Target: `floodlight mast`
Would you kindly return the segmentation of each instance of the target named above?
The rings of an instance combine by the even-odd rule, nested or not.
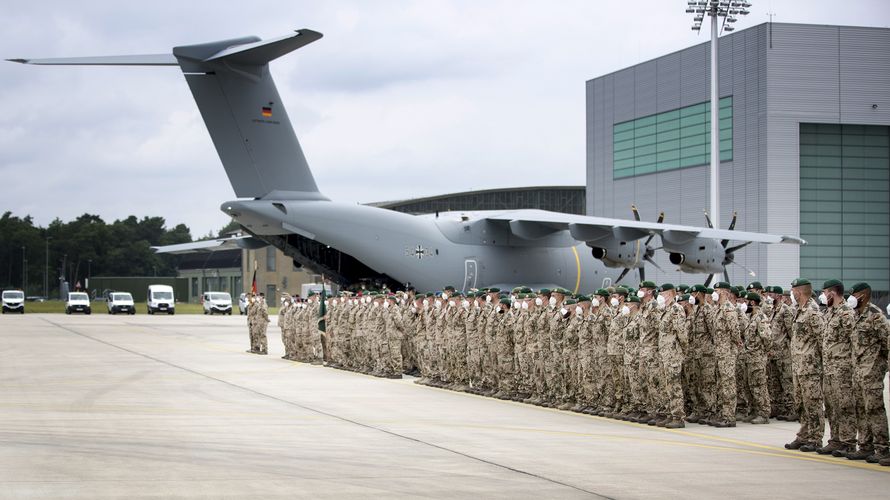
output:
[[[720,31],[730,32],[734,30],[733,24],[738,20],[736,16],[748,14],[751,3],[747,1],[723,0],[688,0],[686,12],[694,14],[692,30],[700,33],[705,13],[710,17],[711,25],[710,78],[710,189],[710,214],[713,227],[718,230],[720,226],[719,181],[720,150],[719,121],[718,37]],[[724,19],[720,30],[717,29],[720,18]]]

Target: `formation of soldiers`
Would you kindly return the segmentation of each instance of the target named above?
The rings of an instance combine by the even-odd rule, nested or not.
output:
[[[286,358],[397,379],[404,373],[418,375],[417,383],[669,428],[683,428],[687,422],[718,427],[734,427],[738,421],[761,425],[773,418],[800,422],[800,431],[786,448],[890,465],[887,419],[883,400],[883,380],[887,371],[890,328],[881,310],[871,303],[871,289],[865,282],[854,285],[848,293],[837,279],[825,282],[817,299],[809,280],[797,279],[789,290],[753,282],[745,288],[719,282],[713,288],[643,282],[638,289],[619,286],[580,296],[563,289],[533,291],[523,286],[506,292],[493,287],[463,294],[451,287],[437,293],[363,291],[360,295],[344,292],[326,302],[326,314],[320,314],[321,302],[316,294],[304,299],[285,297],[279,317]],[[831,430],[827,444],[822,446],[826,417]]]

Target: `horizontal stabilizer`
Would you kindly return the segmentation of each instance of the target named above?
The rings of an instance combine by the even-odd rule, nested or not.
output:
[[[82,57],[60,58],[26,59],[6,59],[9,61],[25,64],[40,65],[78,65],[111,66],[178,66],[178,60],[171,54],[148,54],[146,55],[131,55],[109,56]]]
[[[204,61],[224,60],[232,63],[248,65],[262,65],[286,54],[320,39],[324,35],[312,30],[305,29],[297,31],[293,34],[268,40],[263,40],[252,43],[227,48],[208,58]]]

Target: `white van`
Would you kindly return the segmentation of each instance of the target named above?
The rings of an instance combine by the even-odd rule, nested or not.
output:
[[[171,315],[175,314],[175,300],[172,286],[165,285],[149,285],[147,295],[147,310],[148,314],[153,314],[157,312],[166,313]]]
[[[77,312],[81,312],[88,315],[91,314],[91,303],[89,295],[84,292],[69,292],[65,311],[66,314],[71,314]]]
[[[225,292],[204,292],[202,300],[204,315],[208,314],[212,315],[216,313],[232,315],[232,299],[230,294]]]
[[[135,314],[135,307],[133,298],[131,294],[126,292],[109,292],[106,301],[108,313],[111,314],[124,313],[131,314]]]
[[[25,307],[25,297],[23,292],[18,290],[4,290],[2,293],[2,313],[5,314],[8,312],[17,312],[23,315]]]

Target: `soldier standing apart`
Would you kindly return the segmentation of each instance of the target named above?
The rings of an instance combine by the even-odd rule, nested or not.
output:
[[[847,300],[847,304],[854,312],[854,322],[851,340],[854,362],[854,391],[856,408],[859,450],[845,455],[850,460],[866,459],[870,463],[878,462],[883,466],[890,466],[890,452],[888,452],[888,425],[883,396],[883,382],[887,369],[888,341],[890,341],[890,328],[880,309],[871,302],[871,287],[866,283],[857,283],[852,288],[852,294]],[[833,453],[833,456],[844,456],[839,453]]]
[[[748,405],[749,414],[744,420],[753,424],[768,424],[771,408],[767,380],[767,354],[770,349],[771,335],[770,320],[760,307],[762,299],[758,293],[750,292],[745,294],[747,302],[746,313],[749,318],[742,336],[745,354],[743,367],[744,375],[743,380],[748,386],[746,392],[749,396]]]
[[[247,315],[247,319],[249,335],[249,342],[250,348],[245,352],[251,353],[255,353],[256,340],[256,333],[257,311],[255,294],[251,293],[248,298]]]
[[[798,278],[792,282],[791,296],[794,309],[790,347],[791,351],[793,380],[795,391],[799,398],[800,408],[800,427],[795,439],[785,445],[786,449],[796,449],[807,452],[813,452],[821,447],[824,429],[822,378],[822,341],[823,321],[817,306],[812,299],[812,287],[807,279]]]
[[[830,435],[827,445],[816,451],[820,454],[831,454],[838,449],[846,453],[855,451],[856,445],[855,407],[853,393],[853,358],[850,338],[855,320],[853,311],[846,304],[843,297],[844,288],[839,280],[833,279],[824,282],[822,292],[819,297],[819,302],[827,307],[823,317],[824,327],[822,338],[823,372],[823,388],[826,415],[829,421]]]

